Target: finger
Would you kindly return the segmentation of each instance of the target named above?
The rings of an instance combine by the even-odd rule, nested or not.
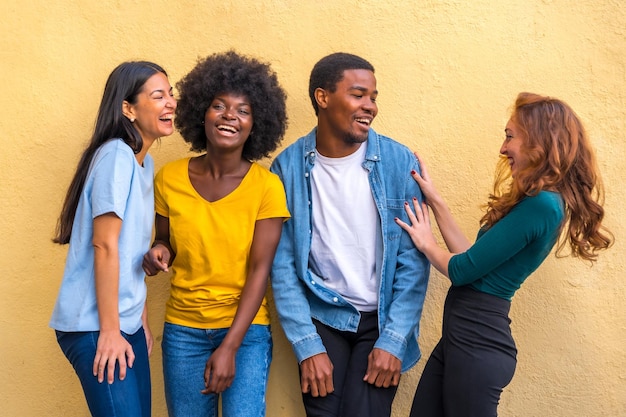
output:
[[[126,357],[125,359],[127,363],[129,368],[132,368],[135,360],[135,355],[131,345],[129,343],[126,350]]]
[[[310,392],[313,397],[317,397],[320,396],[320,388],[315,380],[313,383],[310,383]]]
[[[425,206],[427,211],[427,205],[424,203],[420,203],[418,199],[414,196],[412,199],[413,206],[415,210],[415,214],[417,219],[420,223],[424,221],[424,214]]]
[[[404,205],[405,210],[410,221],[412,226],[413,225],[416,224],[418,221],[415,214],[411,208],[408,202],[405,202]]]
[[[334,392],[334,384],[332,378],[328,381],[326,388],[326,395],[330,394],[330,393]]]
[[[107,381],[109,384],[113,384],[115,375],[115,367],[117,361],[114,359],[110,359],[107,364]],[[124,361],[120,360],[119,363],[119,379],[122,380],[126,377],[126,363],[124,359]]]
[[[397,371],[396,373],[394,373],[391,379],[391,385],[394,386],[398,386],[399,384],[400,379],[400,375]]]
[[[424,222],[425,220],[426,224],[430,226],[430,221],[429,208],[426,202],[422,202],[421,207],[422,208],[423,220]]]
[[[301,383],[301,387],[302,393],[309,393],[311,388],[309,383],[306,381],[302,380]]]
[[[97,368],[96,374],[98,382],[101,383],[104,381],[104,376],[106,367],[108,362],[106,358],[102,357],[101,357],[98,363]]]
[[[413,215],[413,219],[411,219],[413,225],[420,223],[423,221],[423,216],[422,209],[420,205],[418,200],[414,197],[412,200],[413,205],[415,212],[410,214]]]
[[[417,159],[419,164],[422,177],[425,178],[428,176],[427,170],[424,159],[423,158],[419,156],[417,152],[414,152],[414,156],[415,155]]]
[[[101,354],[98,352],[96,352],[96,355],[95,355],[93,364],[92,369],[93,376],[98,376],[99,370],[99,363],[101,358]]]

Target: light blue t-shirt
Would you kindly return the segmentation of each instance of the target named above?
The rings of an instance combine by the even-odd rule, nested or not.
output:
[[[93,218],[113,211],[123,221],[119,241],[119,305],[120,327],[123,332],[133,334],[142,326],[141,318],[146,296],[145,274],[142,269],[142,258],[150,245],[154,215],[153,181],[154,175],[154,164],[150,155],[146,155],[143,166],[139,165],[131,148],[120,139],[113,139],[101,146],[94,156],[77,208],[70,240],[63,279],[50,324],[53,329],[68,332],[100,330],[95,291],[93,233]]]

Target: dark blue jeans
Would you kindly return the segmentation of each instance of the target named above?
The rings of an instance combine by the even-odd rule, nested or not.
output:
[[[132,368],[127,368],[126,378],[121,382],[118,377],[119,365],[115,371],[116,377],[112,385],[107,383],[107,376],[105,371],[104,382],[99,383],[97,377],[93,375],[93,363],[96,351],[99,332],[64,332],[56,331],[57,340],[64,354],[72,365],[81,383],[92,417],[151,417],[151,388],[149,362],[144,329],[140,328],[135,334],[129,335],[122,332],[122,334],[131,345],[135,356],[135,360]]]

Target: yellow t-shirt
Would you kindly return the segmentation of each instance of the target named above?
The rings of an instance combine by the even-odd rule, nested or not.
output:
[[[172,269],[170,297],[166,305],[166,322],[196,328],[213,329],[230,327],[238,307],[241,293],[246,280],[249,253],[257,220],[281,217],[290,218],[283,186],[278,176],[254,162],[239,186],[229,194],[213,203],[206,200],[192,187],[188,172],[189,157],[166,164],[157,174],[155,180],[155,209],[158,214],[170,218],[170,243],[176,254]],[[269,324],[270,320],[267,302],[265,298],[252,324]]]

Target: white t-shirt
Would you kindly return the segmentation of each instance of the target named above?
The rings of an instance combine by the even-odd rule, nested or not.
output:
[[[340,294],[360,311],[373,311],[377,309],[379,288],[379,268],[382,258],[382,235],[379,215],[369,185],[368,172],[362,165],[365,157],[366,145],[361,145],[359,149],[351,155],[340,158],[328,158],[316,152],[316,162],[311,172],[313,230],[309,263],[312,271],[323,279],[326,286]]]
[[[64,276],[54,310],[49,325],[54,329],[68,332],[100,330],[95,291],[93,232],[93,218],[113,211],[123,221],[119,241],[119,305],[120,327],[123,332],[133,334],[142,326],[141,318],[146,296],[145,275],[141,267],[143,256],[150,246],[154,216],[154,196],[153,189],[154,167],[151,155],[146,155],[143,166],[139,165],[131,148],[120,139],[114,139],[102,145],[95,154],[78,203],[66,260]]]

